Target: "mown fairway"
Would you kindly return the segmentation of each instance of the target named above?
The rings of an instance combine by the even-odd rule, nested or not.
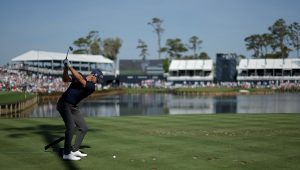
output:
[[[175,116],[121,117],[86,118],[90,130],[83,143],[82,150],[88,153],[88,157],[76,162],[63,161],[56,153],[57,149],[49,149],[49,153],[43,150],[44,145],[64,134],[64,127],[61,118],[21,119],[0,119],[0,169],[35,169],[39,170],[54,169],[120,169],[124,170],[143,169],[183,170],[202,169],[206,170],[213,169],[247,169],[251,170],[258,169],[300,169],[300,114],[261,114],[239,115],[227,114],[225,115],[199,115]],[[112,155],[116,155],[115,160]]]

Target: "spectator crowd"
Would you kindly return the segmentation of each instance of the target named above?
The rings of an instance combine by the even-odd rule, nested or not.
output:
[[[35,92],[48,93],[57,92],[61,92],[65,91],[68,86],[68,83],[63,82],[61,77],[56,77],[39,74],[27,74],[26,72],[11,70],[4,69],[0,68],[0,91],[18,91]]]
[[[34,92],[45,93],[62,92],[66,90],[69,84],[63,82],[61,77],[55,77],[47,75],[37,74],[28,74],[27,72],[5,69],[0,67],[0,91],[19,91]],[[300,81],[291,82],[287,81],[273,81],[265,82],[267,81],[249,82],[230,82],[214,83],[210,82],[206,83],[202,82],[189,83],[185,82],[176,84],[162,80],[146,80],[139,83],[133,84],[121,83],[119,87],[132,88],[189,88],[212,87],[218,87],[241,88],[246,88],[244,89],[253,88],[270,88],[275,90],[288,91],[292,90],[299,91],[300,89]],[[111,85],[107,85],[105,88],[111,87]]]

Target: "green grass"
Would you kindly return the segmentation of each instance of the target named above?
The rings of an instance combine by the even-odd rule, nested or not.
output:
[[[26,93],[22,92],[0,92],[0,105],[4,104],[8,104],[24,101],[31,98],[35,96],[35,94]]]
[[[208,87],[204,88],[180,88],[176,89],[176,92],[185,92],[189,93],[193,92],[208,93],[222,93],[227,94],[225,93],[239,92],[241,90],[247,90],[252,93],[262,93],[260,92],[269,93],[273,91],[273,90],[269,88],[252,88],[248,89],[242,88],[237,88],[219,87]]]
[[[163,88],[127,88],[123,90],[128,93],[141,93],[139,94],[148,93],[166,93],[171,92],[171,90]]]
[[[240,90],[247,90],[251,93],[255,94],[256,93],[270,93],[275,92],[275,91],[269,88],[249,88],[251,89],[238,88],[218,87],[206,87],[202,88],[178,88],[174,89],[156,88],[130,88],[124,89],[128,92],[126,93],[176,93],[180,94],[184,93],[197,94],[224,94],[222,95],[231,94],[239,94],[240,92]]]
[[[253,114],[241,115],[227,114],[225,115],[195,115],[179,116],[119,117],[85,118],[90,129],[84,141],[82,150],[88,153],[88,157],[76,162],[63,161],[54,151],[44,152],[43,146],[63,134],[64,128],[61,118],[8,119],[0,119],[0,169],[28,169],[32,170],[61,169],[108,169],[137,170],[144,169],[183,170],[202,169],[206,170],[215,169],[246,169],[250,170],[261,169],[300,169],[300,114]],[[117,158],[113,159],[114,154]]]

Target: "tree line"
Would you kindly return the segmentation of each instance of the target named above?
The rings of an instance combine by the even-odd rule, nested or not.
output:
[[[107,38],[102,41],[100,37],[99,36],[99,32],[94,30],[89,32],[87,36],[78,38],[78,39],[73,42],[73,43],[76,47],[76,49],[72,52],[75,54],[85,54],[98,55],[102,55],[112,60],[116,61],[117,57],[117,56],[122,45],[122,40],[119,38]]]
[[[253,51],[253,53],[252,57],[257,58],[286,58],[289,56],[289,52],[296,50],[297,54],[297,57],[299,57],[300,41],[300,27],[299,23],[295,22],[289,25],[288,25],[284,19],[277,19],[274,24],[268,28],[269,32],[261,34],[257,34],[251,35],[245,38],[244,40],[246,43],[246,49],[249,50]]]
[[[158,58],[161,59],[161,54],[165,53],[167,57],[172,58],[187,58],[191,59],[193,58],[206,59],[210,58],[206,52],[197,53],[200,48],[201,50],[201,45],[203,42],[199,37],[195,36],[190,37],[187,45],[183,43],[180,38],[168,39],[166,41],[165,46],[161,47],[161,36],[165,30],[162,26],[163,20],[156,18],[152,18],[151,22],[146,23],[153,27],[155,33],[156,33],[158,40],[157,39],[158,47]],[[73,52],[75,54],[85,54],[98,55],[102,55],[106,57],[115,61],[122,45],[122,40],[119,38],[107,38],[103,40],[99,37],[99,32],[94,30],[89,32],[87,36],[81,37],[74,41],[73,44],[76,46]],[[149,56],[148,50],[148,46],[144,40],[139,39],[136,48],[140,50],[139,56],[144,60]],[[193,55],[185,55],[183,54],[189,50],[193,50]]]
[[[208,59],[210,58],[206,52],[203,52],[199,53],[197,52],[201,49],[201,45],[203,42],[199,37],[194,35],[190,37],[188,43],[186,44],[183,43],[180,38],[170,38],[166,40],[165,45],[166,46],[161,46],[161,37],[163,33],[165,30],[162,26],[163,20],[155,17],[150,22],[146,23],[151,26],[156,34],[157,36],[157,43],[158,47],[157,51],[158,55],[159,60],[164,52],[166,55],[165,59],[166,58],[171,58],[169,59],[175,58],[180,59],[178,58],[195,59]],[[138,43],[138,44],[136,48],[140,50],[140,55],[139,55],[144,61],[148,55],[148,47],[146,43],[146,42],[139,38]],[[192,50],[193,54],[191,55],[184,55],[187,51]]]
[[[182,58],[187,59],[210,59],[210,58],[206,52],[200,52],[202,53],[197,52],[201,49],[201,44],[204,42],[198,36],[194,35],[190,37],[188,43],[186,44],[183,43],[180,38],[170,38],[166,40],[165,45],[166,46],[161,47],[161,36],[165,30],[162,26],[163,20],[159,18],[152,18],[152,20],[147,24],[150,25],[153,29],[157,36],[157,40],[158,48],[157,52],[158,54],[158,58],[161,59],[161,54],[164,53],[167,55],[163,61],[163,68],[165,72],[168,72],[170,61],[170,60],[175,58],[178,59]],[[143,40],[139,39],[137,49],[140,49],[140,56],[144,61],[149,54],[148,53],[147,45]],[[193,55],[185,55],[187,51],[192,50]]]
[[[288,25],[284,19],[278,19],[273,25],[269,27],[267,33],[250,35],[244,39],[247,50],[253,51],[252,57],[257,58],[287,58],[290,51],[296,50],[299,58],[300,42],[300,27],[299,23],[295,22],[289,25]],[[189,38],[187,44],[183,43],[180,38],[171,38],[167,39],[164,46],[161,45],[161,37],[165,30],[162,26],[163,20],[156,17],[146,24],[152,27],[157,37],[157,55],[160,60],[162,54],[166,55],[164,61],[164,67],[168,66],[169,59],[179,58],[190,59],[211,59],[206,52],[199,53],[199,51],[203,42],[198,36],[194,35]],[[122,45],[122,40],[119,38],[107,38],[103,40],[99,37],[99,31],[90,31],[87,36],[79,38],[72,43],[76,46],[76,48],[73,53],[78,54],[83,54],[102,55],[110,59],[115,61],[117,60],[117,56]],[[147,43],[140,38],[136,47],[140,52],[139,56],[144,60],[149,56]],[[188,55],[185,54],[191,49],[192,54]]]

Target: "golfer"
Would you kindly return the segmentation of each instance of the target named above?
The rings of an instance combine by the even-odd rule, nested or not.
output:
[[[59,99],[57,104],[57,108],[64,122],[66,128],[65,133],[64,149],[63,158],[65,160],[79,160],[83,157],[85,157],[88,155],[79,151],[80,146],[88,130],[88,128],[84,120],[84,118],[79,111],[78,104],[81,100],[85,98],[94,92],[96,87],[96,83],[103,83],[103,73],[98,69],[94,69],[88,76],[84,76],[73,68],[67,58],[62,62],[64,63],[63,80],[65,82],[72,82],[68,88],[62,95]],[[75,127],[77,128],[77,133],[74,145],[72,147],[71,145],[73,134]],[[68,74],[69,69],[72,74],[71,78]]]

